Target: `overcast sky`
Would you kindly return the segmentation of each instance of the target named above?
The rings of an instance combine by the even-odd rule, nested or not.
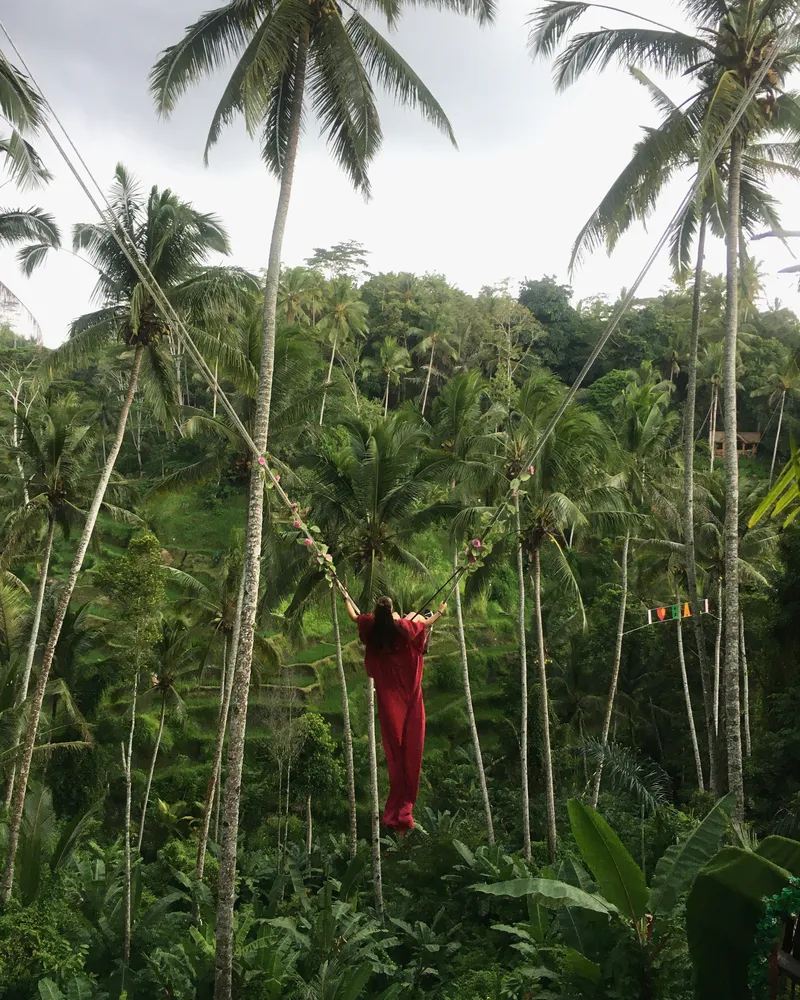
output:
[[[564,94],[555,94],[548,65],[532,63],[526,51],[526,21],[537,0],[500,0],[497,24],[486,29],[452,15],[417,10],[407,16],[392,40],[446,108],[458,139],[459,151],[412,113],[382,102],[385,143],[371,171],[373,198],[368,204],[351,191],[311,126],[302,140],[283,257],[288,265],[300,263],[315,247],[355,238],[371,251],[372,270],[436,271],[472,294],[485,284],[551,274],[566,282],[569,250],[576,233],[626,161],[642,126],[657,120],[643,90],[622,70],[590,76]],[[169,186],[202,210],[218,212],[230,230],[234,261],[255,270],[265,265],[277,187],[261,166],[258,149],[238,127],[226,133],[205,169],[201,160],[207,127],[224,81],[216,79],[191,92],[168,123],[157,119],[147,89],[147,74],[160,49],[180,38],[184,27],[212,5],[211,0],[8,0],[2,18],[33,73],[101,185],[106,187],[119,160],[148,185]],[[86,309],[94,282],[91,268],[63,253],[29,282],[14,272],[13,252],[0,253],[0,272],[39,319],[48,346],[64,340],[68,322]],[[646,233],[639,228],[625,239],[611,259],[599,252],[572,279],[576,299],[604,292],[612,298],[632,281],[685,192],[685,185],[672,188]],[[2,191],[2,207],[40,205],[53,212],[64,227],[93,219],[93,210],[45,137],[37,144],[56,179],[45,191],[19,194],[8,185]],[[776,272],[793,261],[776,240],[756,244],[768,276],[767,295],[800,310],[795,279]],[[679,26],[681,21],[675,0],[630,0],[630,8]],[[788,228],[800,228],[799,188],[784,182],[776,187]],[[642,292],[654,293],[668,281],[668,264],[662,256],[652,270]],[[722,249],[711,247],[709,268],[722,270]],[[614,23],[612,13],[585,24]]]

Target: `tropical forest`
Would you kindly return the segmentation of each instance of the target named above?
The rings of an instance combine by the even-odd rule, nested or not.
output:
[[[779,250],[791,276],[798,201],[778,196],[800,181],[800,9],[795,0],[670,0],[678,26],[660,21],[642,0],[620,8],[573,0],[533,0],[517,35],[527,66],[547,71],[550,104],[568,125],[570,90],[586,77],[621,77],[650,107],[633,146],[608,149],[616,181],[563,192],[586,222],[546,273],[464,289],[438,270],[380,270],[370,247],[346,232],[289,260],[285,244],[304,208],[304,153],[317,133],[346,184],[369,199],[371,171],[397,116],[415,117],[445,145],[458,139],[450,118],[392,36],[407,7],[447,24],[457,49],[461,20],[490,36],[499,13],[497,0],[229,0],[170,37],[149,8],[150,71],[139,84],[166,131],[187,100],[203,113],[198,150],[225,146],[229,127],[244,127],[270,199],[270,219],[252,217],[264,254],[256,267],[243,267],[224,216],[128,158],[101,174],[58,118],[59,92],[41,85],[37,63],[0,21],[0,244],[12,252],[0,283],[0,999],[5,1000],[751,1000],[794,996],[800,977],[800,664],[800,344],[799,316],[774,295],[762,248]],[[91,271],[93,291],[64,327],[43,337],[29,289],[67,255]],[[571,284],[588,260],[614,254],[621,240],[634,240],[639,277],[579,298]],[[81,208],[70,217],[36,205],[64,177],[77,184]]]

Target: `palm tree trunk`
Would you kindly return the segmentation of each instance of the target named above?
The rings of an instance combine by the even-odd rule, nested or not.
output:
[[[752,748],[751,739],[750,714],[749,681],[749,677],[745,636],[745,629],[743,613],[740,613],[740,639],[743,682],[744,733],[745,743],[745,753],[746,757],[750,757]]]
[[[715,737],[718,736],[719,728],[720,688],[721,662],[723,631],[723,588],[722,579],[718,583],[717,601],[718,607],[718,619],[715,646],[714,677],[713,682],[713,724]]]
[[[214,375],[213,397],[212,408],[212,417],[216,418],[217,413],[218,393],[218,374],[219,362],[215,360]]]
[[[136,719],[139,673],[138,660],[135,670],[131,714],[131,722],[128,741],[127,754],[123,744],[123,756],[126,786],[126,800],[124,842],[125,898],[123,961],[126,966],[130,959],[132,924],[132,879],[131,844],[132,751]]]
[[[370,776],[371,832],[372,845],[373,879],[375,899],[375,907],[378,920],[382,922],[384,913],[380,837],[380,809],[378,779],[375,716],[375,688],[373,679],[369,677],[367,687],[367,712]]]
[[[488,842],[492,846],[495,842],[492,813],[478,730],[476,722],[471,691],[468,657],[465,636],[461,600],[460,587],[457,583],[453,592],[456,616],[456,620],[466,706],[484,810]],[[454,552],[454,570],[458,565],[458,553]]]
[[[612,667],[611,678],[603,723],[601,737],[601,741],[604,748],[607,744],[618,683],[623,645],[628,591],[628,560],[630,540],[630,529],[627,529],[623,544],[621,562],[621,589],[620,606],[614,656]],[[602,757],[596,769],[594,780],[594,785],[591,804],[596,809],[599,796],[602,777]]]
[[[253,460],[250,483],[243,573],[245,582],[240,633],[233,686],[223,815],[217,910],[217,941],[215,965],[215,1000],[232,1000],[233,932],[239,810],[246,724],[254,639],[255,617],[259,594],[264,490],[261,467]],[[297,42],[294,87],[288,130],[286,153],[271,240],[264,296],[264,328],[254,428],[254,442],[262,455],[267,445],[274,365],[277,299],[282,249],[301,128],[309,36],[305,32]]]
[[[431,351],[426,378],[424,388],[421,411],[422,415],[424,416],[427,404],[432,371],[435,348],[435,342],[432,342]]]
[[[242,607],[244,598],[244,575],[242,574],[239,587],[233,630],[223,684],[220,694],[220,706],[218,714],[218,725],[211,771],[204,807],[203,820],[198,841],[195,875],[197,881],[203,881],[204,869],[212,812],[215,796],[219,799],[219,790],[221,786],[221,768],[231,703],[236,666]],[[214,839],[218,838],[217,831]]]
[[[312,794],[308,792],[306,800],[306,821],[307,825],[306,840],[306,846],[307,856],[311,854],[313,842],[313,828],[312,805]]]
[[[780,411],[778,424],[770,469],[769,484],[771,486],[773,481],[778,449],[782,427],[786,393],[785,388],[781,394]]]
[[[718,411],[719,395],[719,385],[715,378],[712,384],[712,398],[711,415],[709,431],[710,465],[710,471],[713,472],[714,466]]]
[[[384,398],[384,418],[388,415],[389,396],[391,375],[390,372],[387,376],[385,393]]]
[[[138,839],[137,850],[141,852],[144,831],[151,787],[159,750],[165,724],[166,706],[166,696],[162,694],[162,700],[159,727],[150,765],[142,809]]]
[[[737,798],[736,818],[742,819],[744,814],[744,796],[739,695],[739,588],[738,566],[739,546],[739,490],[736,365],[739,311],[738,306],[738,245],[741,211],[741,177],[744,142],[738,131],[732,135],[728,190],[726,325],[723,389],[726,454],[726,499],[724,528],[725,550],[725,652],[724,656],[726,721],[726,741],[728,764],[728,788]]]
[[[12,421],[12,442],[15,452],[19,445],[19,427],[18,412],[23,383],[21,378],[17,388],[10,392],[14,415]],[[22,487],[23,497],[26,508],[29,503],[29,494],[27,486],[27,481],[20,455],[17,451],[15,456],[15,460]]]
[[[331,609],[336,655],[337,672],[341,690],[343,733],[348,790],[350,856],[356,857],[358,838],[357,823],[357,810],[354,765],[352,733],[347,682],[344,666],[338,615],[336,591],[331,588]]]
[[[53,624],[46,644],[30,711],[24,746],[19,766],[19,775],[9,823],[5,870],[2,891],[2,903],[7,903],[13,888],[14,867],[19,838],[21,820],[42,705],[56,646],[67,611],[94,529],[110,478],[123,441],[127,420],[136,390],[144,349],[143,345],[137,345],[130,374],[128,391],[119,416],[115,437],[95,492],[73,560],[68,578],[62,590],[56,609]]]
[[[551,863],[555,863],[557,851],[557,837],[554,790],[554,780],[551,751],[549,709],[546,663],[541,604],[541,580],[540,549],[537,544],[534,554],[534,595],[537,636],[542,733],[543,737],[543,762],[546,799],[548,852]]]
[[[521,684],[520,707],[521,718],[520,733],[521,799],[522,808],[523,848],[525,860],[529,862],[531,857],[530,811],[529,796],[528,761],[528,696],[527,651],[524,566],[522,548],[520,506],[519,497],[515,495],[514,502],[515,510],[516,550],[518,581],[518,629],[520,649],[520,676]]]
[[[338,330],[334,337],[326,381],[326,388],[324,389],[320,412],[319,425],[323,426],[323,421],[327,395],[327,387],[330,383],[332,378],[332,372],[335,360],[338,335]]]
[[[704,792],[704,783],[701,756],[697,736],[692,706],[685,660],[682,629],[682,619],[680,616],[677,621],[677,638],[679,663],[690,734],[694,756],[699,790]]]
[[[27,698],[31,673],[37,645],[43,605],[55,531],[55,519],[50,517],[39,578],[39,585],[23,673],[17,704],[21,706]],[[16,777],[16,764],[11,768],[5,799],[5,809],[9,808],[11,804]],[[21,733],[18,729],[15,745],[19,743]]]
[[[694,281],[690,347],[687,363],[687,384],[683,423],[683,448],[684,462],[683,485],[683,532],[686,560],[686,573],[689,599],[692,609],[699,609],[695,534],[694,473],[695,451],[695,426],[699,340],[702,300],[704,256],[707,231],[707,214],[702,212],[698,234],[697,258]],[[709,758],[709,781],[711,790],[715,797],[719,797],[717,744],[713,721],[712,688],[703,617],[695,611],[691,619],[699,661]],[[709,444],[713,453],[713,435]]]

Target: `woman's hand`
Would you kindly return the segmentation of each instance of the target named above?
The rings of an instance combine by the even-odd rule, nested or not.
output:
[[[444,601],[442,601],[439,606],[438,612],[439,616],[443,616],[447,609],[447,603]]]

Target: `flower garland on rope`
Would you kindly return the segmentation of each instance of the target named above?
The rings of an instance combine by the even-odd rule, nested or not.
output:
[[[748,982],[754,1000],[766,1000],[769,996],[771,961],[773,949],[777,939],[782,930],[785,919],[800,914],[800,878],[791,877],[788,884],[776,895],[765,899],[765,915],[756,927],[753,954],[749,965]]]
[[[292,501],[280,483],[281,476],[270,469],[266,457],[262,455],[257,460],[262,472],[265,490],[276,490],[291,519],[291,530],[286,537],[291,538],[308,550],[315,563],[323,573],[330,588],[337,585],[344,597],[349,597],[342,581],[338,578],[334,562],[328,546],[320,539],[321,532],[318,526],[307,523],[306,519],[310,511],[310,507],[301,512],[298,504]],[[460,574],[474,572],[491,552],[492,545],[486,538],[488,531],[515,513],[513,502],[506,501],[494,516],[488,511],[483,514],[484,530],[480,537],[473,538],[467,545],[459,561]],[[532,464],[528,470],[511,481],[510,488],[513,496],[520,496],[522,483],[529,481],[536,469]]]
[[[259,456],[258,463],[261,467],[266,490],[276,490],[290,514],[292,531],[288,533],[288,537],[293,537],[296,542],[306,548],[324,575],[329,587],[338,586],[344,595],[347,592],[337,576],[334,562],[327,545],[319,537],[321,533],[318,526],[305,522],[311,508],[307,508],[301,513],[298,503],[293,502],[280,484],[281,476],[270,469],[264,456]]]

